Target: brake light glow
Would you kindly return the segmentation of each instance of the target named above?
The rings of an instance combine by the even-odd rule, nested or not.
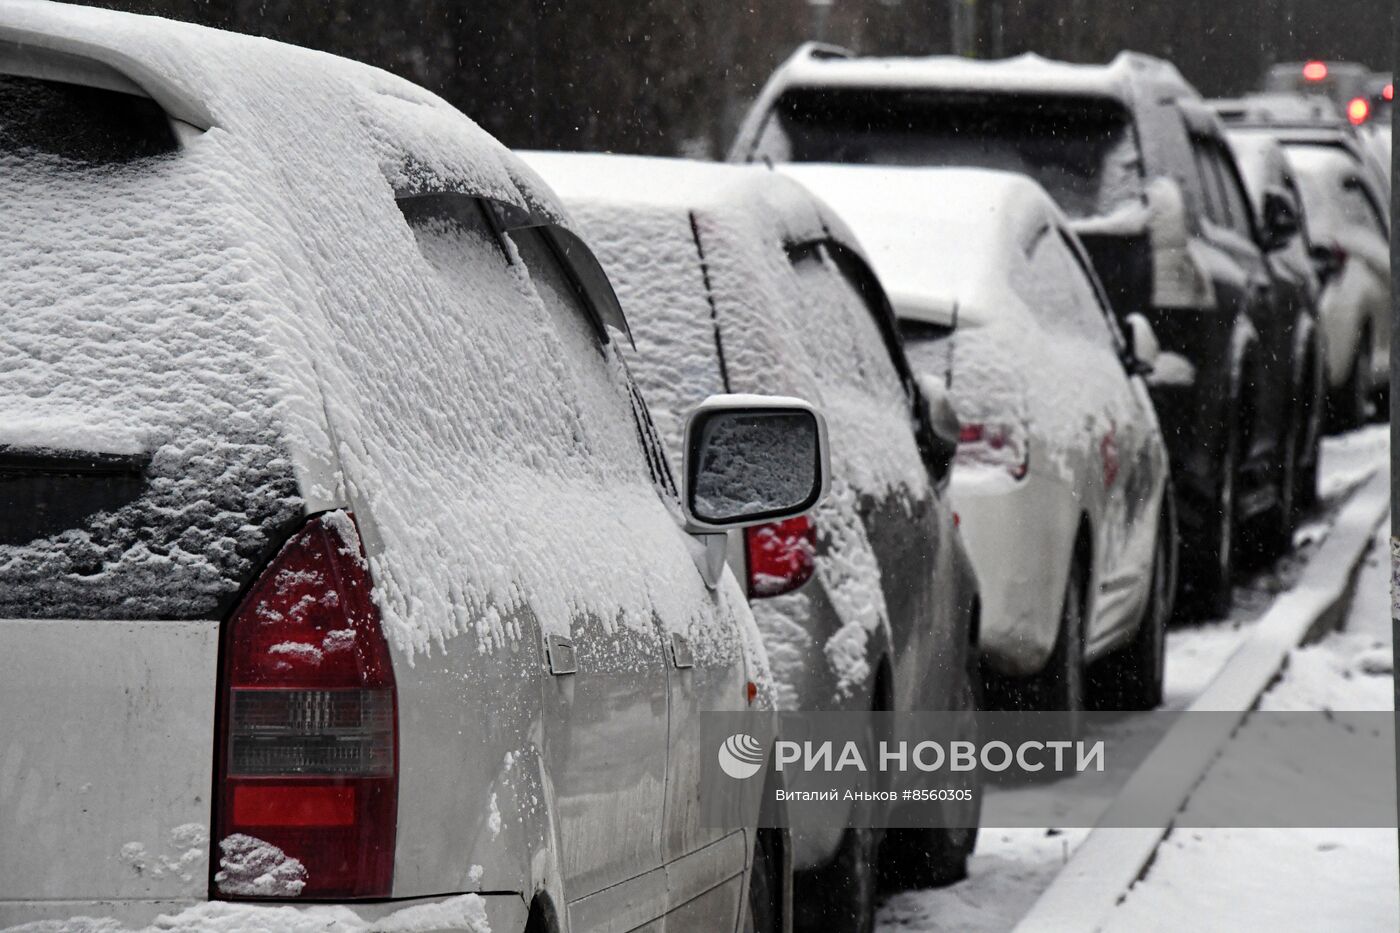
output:
[[[814,561],[816,538],[814,525],[807,515],[748,528],[745,534],[748,594],[750,598],[767,598],[790,592],[800,587],[812,577],[815,567]]]
[[[370,593],[371,582],[352,515],[335,511],[309,520],[287,543],[258,578],[226,626],[223,658],[218,782],[216,788],[216,858],[221,859],[213,894],[223,898],[338,898],[386,897],[391,893],[397,812],[397,697],[391,658]]]
[[[1370,104],[1365,98],[1357,97],[1348,102],[1346,110],[1349,121],[1354,125],[1361,125],[1370,117]]]
[[[1382,90],[1381,96],[1384,101],[1393,101],[1394,93],[1393,83],[1387,83]]]
[[[1303,67],[1302,72],[1303,76],[1306,80],[1315,82],[1325,80],[1328,75],[1328,66],[1324,61],[1314,60],[1306,63]]]
[[[969,422],[961,425],[955,463],[967,466],[992,466],[1003,470],[1015,479],[1025,478],[1028,471],[1029,444],[1025,428],[1020,424],[985,422],[981,423]]]

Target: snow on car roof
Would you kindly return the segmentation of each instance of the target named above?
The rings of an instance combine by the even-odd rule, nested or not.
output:
[[[329,54],[251,36],[159,18],[36,0],[13,0],[0,9],[0,42],[8,45],[0,59],[0,71],[61,79],[66,70],[96,63],[142,89],[173,117],[199,127],[254,134],[268,150],[293,146],[319,132],[361,122],[384,143],[385,169],[396,189],[423,184],[426,175],[563,221],[564,216],[546,188],[499,143],[435,94],[380,69]]]
[[[1007,264],[1011,256],[1024,251],[1026,237],[1059,213],[1048,195],[1034,182],[1021,174],[980,169],[880,167],[791,163],[780,166],[779,170],[803,183],[843,215],[865,245],[900,317],[940,324],[952,324],[953,310],[974,316],[1007,301],[1018,304],[1020,300],[1006,294]]]
[[[954,56],[900,57],[850,57],[815,56],[798,52],[782,67],[776,81],[787,86],[827,86],[916,89],[923,87],[977,91],[1002,91],[1026,93],[1100,96],[1130,101],[1138,84],[1168,89],[1184,97],[1195,94],[1173,64],[1136,52],[1122,52],[1107,64],[1076,64],[1047,59],[1031,52],[1003,60],[977,60]]]
[[[295,472],[294,488],[272,487],[266,509],[281,527],[304,512],[354,507],[368,555],[386,636],[409,657],[466,634],[484,654],[530,636],[520,619],[534,617],[546,632],[566,632],[583,615],[613,626],[691,631],[697,652],[733,646],[695,632],[729,632],[716,621],[747,610],[732,576],[710,596],[674,517],[654,489],[638,444],[624,373],[612,349],[601,360],[585,326],[559,327],[522,269],[472,238],[410,228],[395,195],[435,190],[490,197],[524,211],[566,220],[554,195],[509,151],[438,97],[386,73],[324,54],[206,28],[91,8],[8,0],[0,5],[0,52],[24,42],[29,62],[47,57],[51,81],[84,70],[129,82],[208,125],[182,134],[181,149],[128,164],[89,166],[30,151],[0,151],[0,197],[15,222],[0,259],[0,359],[0,443],[23,417],[21,444],[87,450],[98,427],[115,450],[141,450],[181,496],[151,503],[165,514],[210,513],[213,518],[153,553],[139,533],[96,555],[103,606],[128,598],[119,581],[146,580],[144,592],[226,591],[279,540],[260,514],[244,516],[241,476],[270,468]],[[30,583],[73,578],[72,542],[57,538],[28,547],[0,547],[0,573],[22,563]],[[214,618],[207,605],[123,609],[136,618]],[[122,528],[150,530],[150,506]],[[9,578],[0,577],[0,597],[20,599]]]
[[[839,216],[802,188],[766,167],[734,165],[668,158],[575,153],[522,152],[525,163],[542,171],[555,191],[568,203],[603,202],[659,209],[701,210],[712,208],[729,211],[740,210],[767,225],[785,242],[795,244],[829,237],[860,253],[860,243]]]

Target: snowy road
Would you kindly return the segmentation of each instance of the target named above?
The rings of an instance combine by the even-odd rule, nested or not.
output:
[[[1325,441],[1319,482],[1322,501],[1295,534],[1295,552],[1236,587],[1233,612],[1226,619],[1174,629],[1169,633],[1165,709],[1184,709],[1204,689],[1279,593],[1287,590],[1327,532],[1339,506],[1360,481],[1388,464],[1388,427],[1379,426]],[[904,893],[891,898],[880,910],[881,933],[940,931],[983,933],[1009,930],[1027,911],[1089,832],[1089,828],[985,828],[969,867],[969,879],[949,888]],[[1388,577],[1370,568],[1360,579],[1352,617],[1364,614],[1367,621],[1347,625],[1369,642],[1384,637],[1385,656],[1389,659]],[[1217,831],[1227,845],[1247,849],[1254,835],[1285,834],[1273,848],[1292,846],[1298,871],[1317,870],[1314,857],[1320,849],[1308,844],[1312,837],[1292,839],[1286,830]],[[1080,775],[1069,788],[1062,781],[1054,791],[1067,797],[1100,796],[1127,777],[1111,770],[1102,775]],[[1170,717],[1128,716],[1119,728],[1149,749],[1170,724]],[[1389,847],[1383,871],[1388,872],[1388,891],[1395,890],[1395,832],[1389,830],[1361,832],[1372,846]],[[1043,789],[998,791],[988,795],[986,806],[1015,809],[1018,795],[1044,794]],[[1184,915],[1166,911],[1162,895],[1142,895],[1138,920],[1158,910],[1162,917]],[[1176,841],[1183,866],[1202,850],[1202,843]],[[1376,907],[1391,929],[1398,928],[1387,902]],[[1157,890],[1181,891],[1179,879],[1167,875]],[[1312,689],[1319,689],[1317,669],[1326,662],[1312,662]],[[1144,928],[1125,919],[1121,930]]]

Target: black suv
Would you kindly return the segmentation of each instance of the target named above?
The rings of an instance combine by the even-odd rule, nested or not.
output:
[[[1184,597],[1201,611],[1217,614],[1227,608],[1240,541],[1259,542],[1272,552],[1290,543],[1301,463],[1318,361],[1315,310],[1290,299],[1273,274],[1266,253],[1284,246],[1297,231],[1296,207],[1283,192],[1269,193],[1262,224],[1256,222],[1221,123],[1171,64],[1146,56],[1125,52],[1106,65],[1071,65],[1029,56],[990,63],[943,57],[896,59],[861,58],[827,46],[804,46],[772,75],[743,124],[729,157],[733,161],[796,161],[903,165],[968,165],[1026,173],[1043,185],[1071,217],[1122,317],[1137,310],[1148,317],[1165,350],[1149,382],[1171,454],[1181,522]]]

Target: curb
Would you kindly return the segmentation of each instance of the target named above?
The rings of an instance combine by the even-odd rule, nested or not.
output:
[[[1100,821],[1014,929],[1014,933],[1056,933],[1101,930],[1135,883],[1144,875],[1169,828],[1114,828],[1111,815],[1170,805],[1170,813],[1179,811],[1224,746],[1284,666],[1292,649],[1340,625],[1350,604],[1359,570],[1375,533],[1390,512],[1389,477],[1381,470],[1372,475],[1343,507],[1321,547],[1306,566],[1296,585],[1279,596],[1188,711],[1234,711],[1238,715],[1221,717],[1214,741],[1202,742],[1199,726],[1188,733],[1180,723],[1169,731],[1127,781]]]

